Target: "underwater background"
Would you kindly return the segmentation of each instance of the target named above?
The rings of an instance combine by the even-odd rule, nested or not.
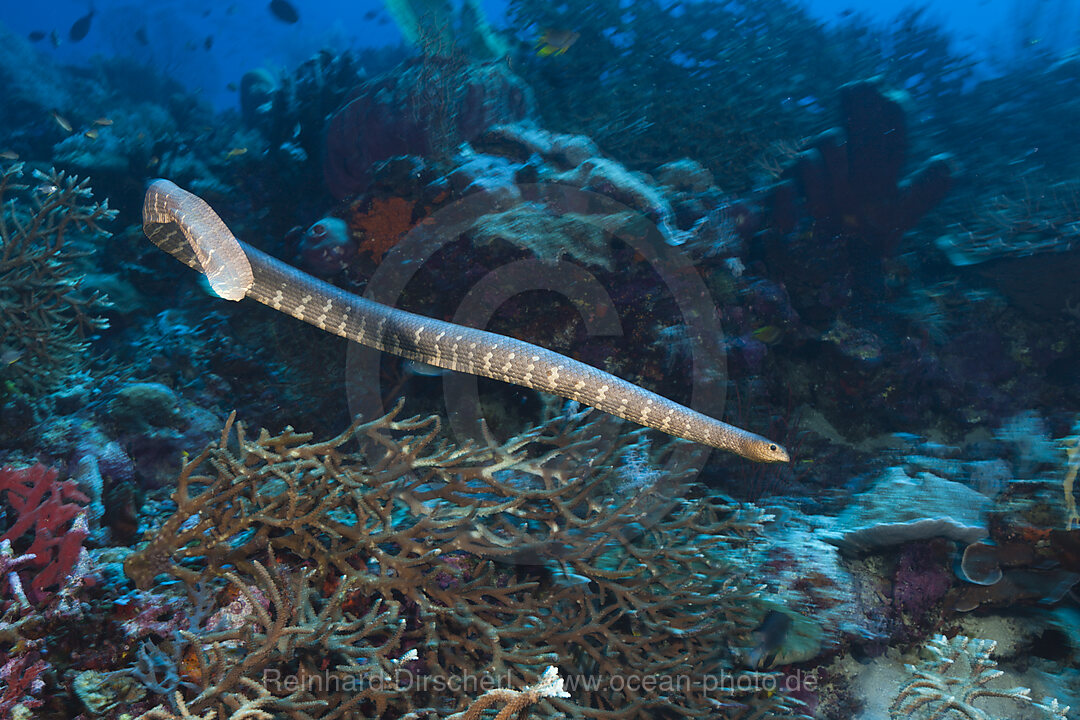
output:
[[[1075,482],[1080,463],[1080,143],[1080,5],[976,0],[900,10],[835,2],[668,0],[442,0],[101,3],[59,1],[0,8],[0,719],[707,718],[954,719],[1075,717],[1080,703],[1080,519]],[[240,241],[206,251],[186,247],[197,239],[229,240],[216,215]]]

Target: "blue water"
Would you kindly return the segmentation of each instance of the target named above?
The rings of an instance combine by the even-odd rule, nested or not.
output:
[[[401,37],[378,0],[294,2],[301,20],[293,26],[275,19],[263,0],[241,0],[216,2],[168,0],[152,3],[64,0],[43,3],[25,3],[9,0],[0,6],[0,22],[18,34],[58,31],[61,47],[51,49],[47,38],[39,44],[43,51],[60,62],[82,64],[95,54],[126,57],[160,67],[219,107],[234,106],[236,96],[226,88],[248,69],[261,66],[279,69],[292,68],[319,50],[385,46],[400,43]],[[1040,43],[1060,51],[1080,44],[1080,7],[1069,0],[954,0],[929,4],[929,16],[952,33],[958,49],[987,58],[1009,57],[1027,43]],[[876,0],[815,0],[806,4],[812,15],[831,23],[858,13],[875,22],[889,22],[906,3],[883,3]],[[97,9],[89,35],[77,44],[67,40],[68,29],[93,6]],[[497,24],[503,19],[506,4],[501,0],[482,0],[490,19]],[[134,38],[138,27],[145,27],[153,47],[144,47]],[[206,38],[213,37],[211,50],[205,49]]]

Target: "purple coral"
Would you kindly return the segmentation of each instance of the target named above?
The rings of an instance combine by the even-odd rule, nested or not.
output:
[[[942,557],[939,544],[934,542],[910,543],[904,546],[899,557],[894,577],[893,593],[894,607],[912,619],[921,619],[937,604],[941,601],[952,584],[952,573]]]

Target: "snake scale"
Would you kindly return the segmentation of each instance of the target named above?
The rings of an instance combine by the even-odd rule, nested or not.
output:
[[[328,332],[392,354],[447,369],[491,378],[568,398],[662,432],[729,451],[758,462],[788,462],[788,452],[777,443],[698,412],[589,365],[532,344],[509,337],[433,319],[371,301],[326,283],[237,240],[209,205],[200,198],[161,178],[148,185],[143,207],[143,229],[150,241],[206,276],[216,295],[234,301],[248,297]]]

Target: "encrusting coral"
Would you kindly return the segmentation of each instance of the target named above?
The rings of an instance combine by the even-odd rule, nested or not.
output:
[[[737,657],[760,613],[759,588],[746,577],[756,560],[761,512],[688,496],[676,472],[637,477],[640,432],[605,440],[600,427],[582,412],[567,413],[508,441],[458,447],[439,439],[436,419],[396,419],[396,411],[321,443],[291,431],[249,439],[240,423],[228,422],[220,441],[184,465],[174,497],[177,509],[125,563],[125,572],[143,589],[163,573],[183,580],[191,607],[175,633],[156,632],[156,655],[173,666],[186,711],[229,717],[255,688],[260,712],[310,718],[402,717],[427,711],[443,715],[478,702],[473,717],[517,686],[542,687],[557,664],[572,698],[555,693],[531,709],[540,716],[644,718],[660,715],[739,717],[746,711],[797,717],[791,698],[709,686],[714,677],[765,678],[741,669]],[[365,452],[347,454],[341,447],[355,435]]]

